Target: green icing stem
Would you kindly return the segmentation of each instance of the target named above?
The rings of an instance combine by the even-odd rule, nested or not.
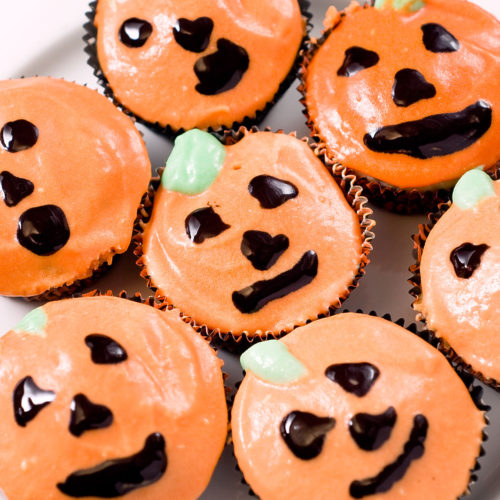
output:
[[[217,177],[223,165],[226,154],[225,147],[212,135],[197,129],[193,129],[177,137],[172,151],[167,161],[161,180],[162,184],[166,189],[188,195],[193,195],[201,193],[210,187]]]
[[[296,358],[291,354],[285,344],[277,340],[270,340],[255,344],[242,354],[240,361],[241,365],[245,371],[250,371],[259,377],[269,382],[283,384],[293,382],[305,375],[307,371],[304,365]]]
[[[29,334],[36,335],[45,336],[45,328],[48,320],[47,315],[42,306],[38,308],[34,309],[25,315],[21,321],[14,327],[14,332],[19,333],[24,332]]]
[[[425,6],[425,0],[376,0],[374,4],[375,8],[381,9],[386,8],[393,8],[393,10],[414,12],[419,10]]]
[[[485,173],[479,166],[479,168],[468,171],[461,177],[455,186],[452,197],[453,203],[463,210],[472,208],[481,200],[495,195],[494,183],[487,173]]]

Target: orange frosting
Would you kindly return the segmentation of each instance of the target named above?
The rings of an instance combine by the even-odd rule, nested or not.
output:
[[[246,480],[261,500],[328,499],[351,499],[349,492],[351,482],[375,476],[401,455],[411,433],[414,417],[419,414],[425,416],[428,426],[423,455],[412,461],[403,477],[384,493],[371,495],[367,498],[420,500],[425,497],[443,500],[454,500],[466,490],[471,470],[480,451],[484,421],[483,414],[475,406],[465,386],[442,355],[424,341],[400,327],[383,319],[357,314],[342,314],[315,322],[294,331],[282,340],[292,354],[305,365],[308,373],[296,382],[281,384],[267,382],[248,371],[237,393],[232,413],[232,433],[236,457]],[[327,433],[321,453],[315,458],[304,460],[294,455],[281,436],[280,425],[285,416],[293,411],[309,412],[319,417],[335,418],[335,427]],[[381,447],[373,451],[361,450],[352,438],[348,429],[349,422],[357,413],[382,414],[391,406],[397,415],[391,434]],[[365,396],[361,397],[345,391],[342,387],[325,376],[325,369],[337,363],[370,363],[380,371],[379,375]]]
[[[405,13],[389,8],[385,9],[367,8],[350,10],[320,48],[308,67],[305,81],[306,103],[313,128],[324,141],[336,159],[359,172],[401,188],[426,188],[457,180],[464,172],[479,165],[490,167],[499,160],[498,137],[500,130],[500,95],[496,89],[500,76],[500,23],[492,16],[473,4],[462,0],[426,0],[424,7],[414,13]],[[490,104],[493,110],[491,127],[480,139],[465,149],[448,155],[422,159],[400,154],[374,152],[366,147],[363,141],[365,134],[383,127],[421,119],[433,115],[460,111],[482,99]],[[418,70],[436,90],[436,97],[423,99],[407,107],[397,106],[391,96],[396,73],[405,68]],[[447,53],[433,53],[425,49],[421,26],[428,23],[440,23],[459,41],[459,51]],[[379,60],[376,64],[350,77],[337,76],[337,71],[343,64],[346,50],[355,46],[378,53]]]
[[[460,356],[476,371],[482,373],[485,377],[500,381],[500,339],[497,333],[500,329],[500,224],[498,216],[500,207],[500,180],[494,183],[496,195],[482,200],[471,209],[463,210],[454,205],[445,213],[431,231],[425,245],[420,268],[422,294],[413,307],[422,312],[428,325],[439,337],[443,337]],[[476,245],[486,244],[490,247],[481,255],[480,264],[469,279],[459,278],[449,257],[453,250],[466,242]]]
[[[136,115],[149,122],[178,129],[230,127],[234,121],[240,122],[246,117],[253,117],[271,101],[292,67],[305,32],[304,23],[297,0],[221,0],[217,2],[194,0],[99,0],[95,18],[97,30],[97,48],[99,63],[117,100]],[[241,80],[234,88],[216,95],[202,95],[195,90],[198,80],[193,68],[199,58],[216,52],[218,39],[227,39],[247,50],[250,63]],[[214,24],[209,44],[201,53],[191,52],[180,46],[174,39],[173,28],[181,18],[193,20],[208,16]],[[118,34],[123,22],[131,18],[149,21],[154,29],[143,47],[128,47],[120,41]]]
[[[341,190],[321,162],[306,143],[291,136],[267,132],[249,133],[236,144],[226,147],[226,159],[215,182],[204,193],[188,196],[160,187],[156,195],[152,217],[145,230],[143,239],[144,263],[153,283],[168,300],[199,324],[235,334],[246,332],[250,335],[288,330],[318,316],[345,295],[359,268],[361,257],[361,231],[357,216],[346,200]],[[318,271],[312,282],[285,296],[269,302],[256,313],[242,313],[233,305],[232,294],[260,280],[269,280],[293,267],[308,250],[314,250],[318,257]],[[268,270],[256,270],[240,249],[244,233],[251,230],[264,231],[273,236],[283,234],[289,238],[289,247]],[[249,194],[249,182],[258,175],[268,175],[290,182],[298,188],[298,195],[275,209],[262,209],[258,200]],[[185,220],[192,211],[208,206],[212,208],[230,228],[200,244],[192,242],[186,233]]]
[[[88,276],[104,262],[111,262],[113,254],[125,252],[130,242],[133,224],[141,197],[147,188],[150,177],[150,164],[144,142],[131,120],[120,112],[106,99],[95,91],[76,84],[50,78],[41,77],[0,82],[0,126],[23,118],[38,127],[39,135],[36,144],[27,150],[13,153],[0,147],[1,171],[7,171],[14,176],[28,180],[34,184],[34,191],[15,206],[9,206],[0,199],[0,251],[2,258],[0,269],[0,294],[26,296],[35,295]],[[20,245],[16,236],[20,215],[29,209],[50,204],[60,207],[66,216],[70,231],[70,239],[59,251],[47,256],[40,256]]]
[[[0,384],[2,388],[0,395],[0,487],[9,499],[68,499],[56,486],[77,470],[91,468],[104,461],[130,456],[142,449],[146,437],[152,433],[161,433],[166,441],[167,467],[163,476],[152,484],[128,493],[125,497],[129,500],[197,499],[207,485],[224,445],[227,428],[227,412],[221,367],[222,363],[204,340],[179,319],[177,312],[161,312],[151,307],[112,297],[98,297],[67,300],[42,306],[48,320],[44,329],[35,333],[11,331],[0,340]],[[41,389],[55,391],[55,399],[23,427],[15,423],[13,407],[13,391],[19,381],[29,375]],[[77,393],[82,393],[94,403],[106,406],[113,414],[113,422],[109,427],[85,431],[79,438],[69,432],[70,404]],[[94,364],[85,337],[96,333],[108,336],[127,350],[128,360],[117,364]]]

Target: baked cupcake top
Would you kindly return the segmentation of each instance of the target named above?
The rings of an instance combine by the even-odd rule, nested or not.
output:
[[[492,167],[500,158],[497,142],[500,128],[500,95],[495,87],[500,78],[500,21],[468,1],[426,0],[385,1],[377,0],[374,7],[363,8],[354,3],[342,17],[331,10],[326,23],[333,29],[312,59],[305,76],[305,99],[311,126],[336,159],[359,172],[400,188],[428,188],[448,185],[459,178],[464,172],[479,165]]]
[[[413,306],[423,314],[428,325],[439,337],[443,337],[456,353],[476,372],[480,372],[485,377],[500,383],[500,339],[496,333],[500,330],[500,222],[498,216],[500,212],[500,181],[493,181],[484,172],[473,170],[464,175],[455,188],[453,198],[454,202],[432,229],[426,241],[420,264],[421,286],[422,294]]]
[[[305,30],[305,23],[297,0],[256,0],[235,2],[228,0],[214,1],[184,0],[166,3],[162,0],[98,0],[94,23],[97,28],[97,53],[100,66],[116,99],[130,111],[145,121],[178,129],[231,127],[234,121],[240,122],[246,117],[252,118],[272,100],[294,64]]]
[[[149,159],[143,140],[131,120],[116,109],[113,104],[95,91],[69,82],[43,77],[0,81],[0,244],[2,263],[0,270],[0,294],[26,296],[35,295],[91,275],[93,270],[112,259],[113,254],[125,252],[130,242],[133,224],[142,195],[146,192],[151,174]]]
[[[178,137],[162,177],[162,183],[156,194],[152,216],[143,234],[142,262],[153,284],[168,300],[198,324],[226,333],[255,335],[268,332],[277,334],[316,317],[347,295],[362,261],[362,234],[357,215],[328,171],[306,142],[285,134],[266,132],[247,133],[237,144],[224,146],[206,132],[193,130]]]
[[[80,497],[105,498],[114,497],[147,500],[197,498],[206,487],[224,445],[227,428],[227,412],[220,361],[207,343],[179,318],[177,312],[163,312],[146,305],[111,297],[95,297],[66,300],[47,304],[29,313],[16,328],[0,339],[1,366],[0,371],[0,433],[2,444],[0,452],[0,487],[9,499],[40,498],[51,500]]]
[[[232,413],[232,434],[236,458],[247,482],[262,500],[271,499],[331,498],[342,499],[362,498],[419,499],[424,497],[454,500],[467,489],[470,473],[480,452],[484,415],[476,407],[466,387],[442,355],[419,337],[386,320],[361,314],[340,314],[299,328],[281,340],[260,343],[249,349],[241,358],[246,374],[236,396]]]

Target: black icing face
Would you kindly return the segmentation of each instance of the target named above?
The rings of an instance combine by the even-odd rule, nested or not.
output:
[[[412,429],[400,455],[393,461],[383,467],[377,475],[367,478],[353,480],[350,485],[349,494],[354,498],[361,498],[390,491],[397,482],[402,479],[413,462],[424,454],[428,427],[428,421],[424,415],[419,414],[414,416]],[[338,423],[333,416],[321,417],[308,412],[294,411],[285,416],[280,425],[280,433],[289,450],[297,457],[303,460],[312,460],[321,454],[326,440],[335,438],[334,428],[338,427]],[[392,431],[397,421],[397,410],[391,406],[381,413],[357,413],[348,421],[348,433],[361,451],[372,452],[382,448],[390,439]],[[380,372],[377,367],[369,363],[343,363],[329,366],[325,371],[325,376],[348,393],[360,398],[366,396],[377,382]]]
[[[372,151],[380,153],[397,153],[424,160],[435,157],[449,155],[465,149],[474,144],[490,129],[492,122],[492,106],[483,96],[476,96],[472,101],[468,95],[466,105],[455,111],[436,114],[405,122],[386,124],[380,128],[367,131],[363,138],[364,145]],[[428,23],[420,26],[423,47],[421,68],[402,68],[395,73],[392,85],[392,101],[396,106],[408,108],[423,100],[439,98],[434,83],[426,79],[426,70],[437,57],[454,57],[461,49],[460,41],[442,25],[435,23]],[[363,77],[357,74],[384,63],[376,52],[366,47],[354,45],[346,50],[344,59],[336,74],[341,78]],[[380,96],[387,94],[384,86],[390,83],[381,81],[378,90]],[[441,105],[436,101],[436,108]]]
[[[167,466],[166,441],[161,433],[153,432],[147,436],[141,449],[136,453],[127,457],[118,458],[101,462],[90,468],[78,470],[70,474],[63,482],[57,483],[57,488],[67,496],[76,498],[85,497],[111,498],[124,495],[139,488],[144,488],[158,481],[165,473]],[[68,406],[68,429],[70,434],[79,440],[90,431],[108,428],[114,424],[115,418],[111,409],[104,405],[93,402],[85,394],[77,393]],[[12,399],[16,423],[23,428],[29,425],[41,411],[49,411],[50,406],[58,397],[55,391],[41,388],[31,376],[27,376],[18,382],[14,389]],[[113,370],[112,365],[127,362],[128,354],[124,347],[106,335],[94,333],[87,336],[82,344],[82,349],[89,348],[91,361],[98,365],[110,365],[108,369]]]
[[[219,38],[216,43],[217,51],[201,56],[196,62],[193,69],[199,81],[195,88],[199,94],[210,96],[225,92],[237,86],[247,70],[250,63],[247,51],[237,44],[225,38]],[[214,26],[213,20],[208,17],[201,17],[193,20],[185,18],[178,19],[172,30],[174,39],[181,49],[196,53],[201,53],[205,52],[210,42]],[[144,46],[154,31],[154,26],[146,20],[135,18],[130,18],[123,23],[118,34],[119,40],[125,45],[131,48],[139,48]]]
[[[252,284],[232,293],[232,300],[235,307],[244,314],[250,314],[258,311],[271,301],[285,296],[309,284],[316,277],[318,266],[318,256],[314,250],[307,250],[293,267],[271,279],[257,281]],[[284,234],[272,235],[263,231],[254,229],[243,232],[240,249],[243,256],[249,260],[254,268],[259,271],[265,271],[272,268],[289,246],[289,238]],[[253,178],[249,183],[248,190],[251,196],[258,200],[261,208],[265,210],[269,210],[277,208],[299,195],[298,188],[289,181],[266,175],[260,175]],[[191,212],[185,219],[186,236],[196,244],[203,244],[207,239],[216,237],[230,228],[221,218],[212,207],[204,207]]]
[[[68,241],[70,234],[69,226],[65,214],[61,208],[52,204],[29,208],[22,213],[19,219],[17,233],[17,241],[27,250],[40,256],[52,255],[63,247]],[[5,124],[0,131],[0,143],[3,149],[9,153],[16,154],[23,154],[22,152],[36,146],[39,136],[39,129],[32,123],[22,118]],[[4,169],[0,174],[0,192],[6,207],[15,207],[33,193],[35,186],[30,180],[18,177],[14,173]]]

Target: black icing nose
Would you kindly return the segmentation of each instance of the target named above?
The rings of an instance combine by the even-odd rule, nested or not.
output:
[[[48,256],[60,250],[68,241],[70,234],[69,226],[65,215],[62,209],[54,205],[45,205],[26,210],[21,216],[18,223],[17,238],[20,244],[30,251],[40,256]]]
[[[436,94],[436,90],[434,86],[425,79],[424,75],[417,70],[405,68],[396,73],[392,91],[392,98],[396,105],[402,107],[407,107],[423,99],[433,98]]]

